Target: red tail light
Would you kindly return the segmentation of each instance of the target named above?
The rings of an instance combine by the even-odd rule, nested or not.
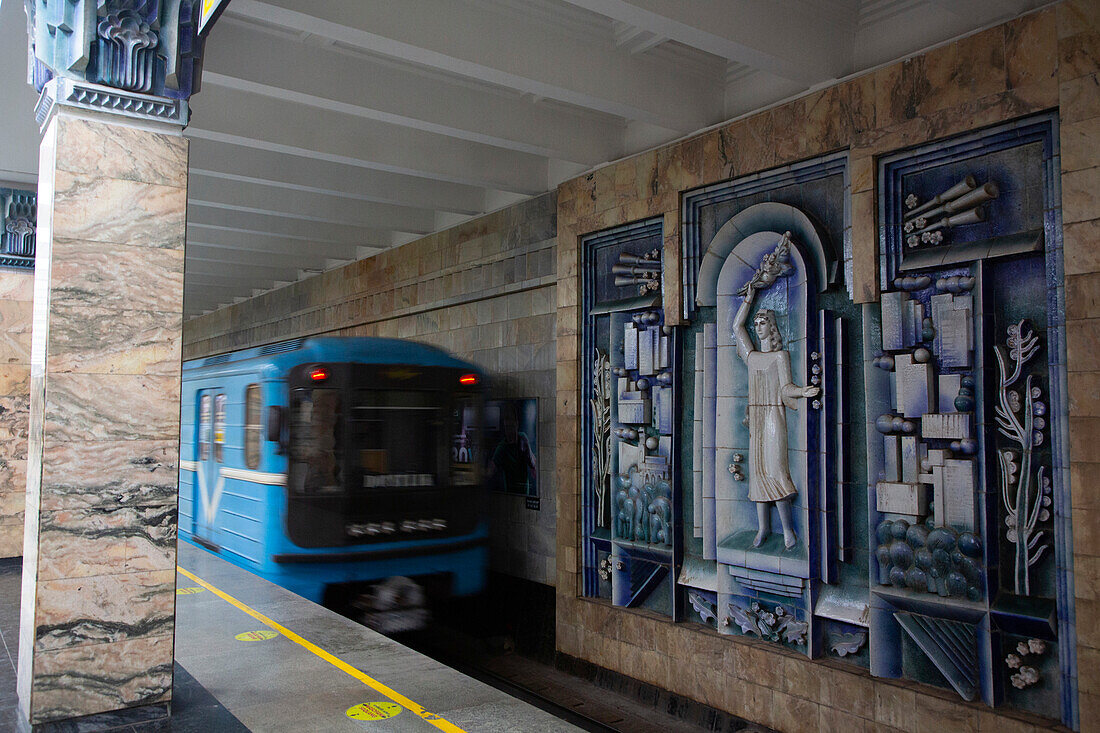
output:
[[[326,380],[329,376],[329,371],[323,367],[315,367],[309,372],[310,380],[317,382]]]
[[[480,382],[478,375],[474,374],[464,374],[459,379],[460,384],[469,386],[476,385]]]

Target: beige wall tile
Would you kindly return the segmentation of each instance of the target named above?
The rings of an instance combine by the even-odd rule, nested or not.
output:
[[[1100,31],[1094,28],[1059,40],[1059,74],[1060,80],[1064,81],[1095,73],[1100,69]]]
[[[1100,218],[1064,225],[1063,232],[1064,263],[1067,276],[1088,273],[1100,272]]]
[[[1100,116],[1100,77],[1096,74],[1091,74],[1067,81],[1062,82],[1060,86],[1060,118],[1063,124],[1070,124]]]
[[[1061,167],[1063,172],[1077,171],[1095,167],[1100,165],[1100,117],[1094,117],[1082,121],[1063,124],[1060,129],[1061,137]]]
[[[1039,83],[1057,82],[1057,51],[1056,11],[1051,7],[1008,23],[1005,28],[1005,61],[1008,89]]]
[[[1100,372],[1069,372],[1068,377],[1068,385],[1069,405],[1071,413],[1078,416],[1100,417]]]
[[[881,681],[875,683],[875,719],[877,723],[913,733],[917,733],[916,702],[916,692],[911,689]]]

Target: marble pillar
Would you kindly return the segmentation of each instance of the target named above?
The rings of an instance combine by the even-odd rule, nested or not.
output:
[[[22,553],[26,472],[33,282],[33,271],[4,269],[0,271],[0,558],[18,557]]]
[[[21,713],[32,724],[169,702],[172,684],[182,309],[188,145],[177,128],[141,126],[121,117],[88,114],[55,104],[45,124],[40,161],[38,236],[30,381],[30,422],[18,684]]]

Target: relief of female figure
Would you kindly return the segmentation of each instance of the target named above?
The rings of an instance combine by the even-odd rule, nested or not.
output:
[[[759,547],[770,532],[769,506],[773,503],[777,506],[783,530],[785,547],[792,548],[797,540],[791,521],[791,501],[797,490],[790,476],[787,446],[786,408],[798,409],[798,399],[816,396],[820,392],[817,386],[802,387],[793,383],[789,353],[785,350],[773,310],[759,310],[753,318],[753,328],[759,341],[759,348],[755,348],[750,335],[745,327],[759,283],[755,278],[746,287],[744,300],[734,318],[733,330],[737,343],[737,352],[748,368],[749,485],[748,496],[757,506],[758,531],[753,542],[753,547]]]

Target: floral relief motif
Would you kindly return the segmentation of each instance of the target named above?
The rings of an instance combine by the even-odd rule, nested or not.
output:
[[[1022,394],[1009,388],[1020,379],[1024,365],[1040,350],[1038,339],[1026,325],[1025,320],[1008,327],[1006,345],[994,347],[1000,375],[999,401],[994,410],[999,432],[1019,447],[1014,449],[1004,448],[998,450],[1002,499],[1005,509],[1006,539],[1015,546],[1014,586],[1016,594],[1030,594],[1030,568],[1038,562],[1049,547],[1043,530],[1036,531],[1037,524],[1051,518],[1052,486],[1044,465],[1032,473],[1033,453],[1043,442],[1043,429],[1046,425],[1046,404],[1041,401],[1042,391],[1033,381],[1033,374],[1026,377]]]

